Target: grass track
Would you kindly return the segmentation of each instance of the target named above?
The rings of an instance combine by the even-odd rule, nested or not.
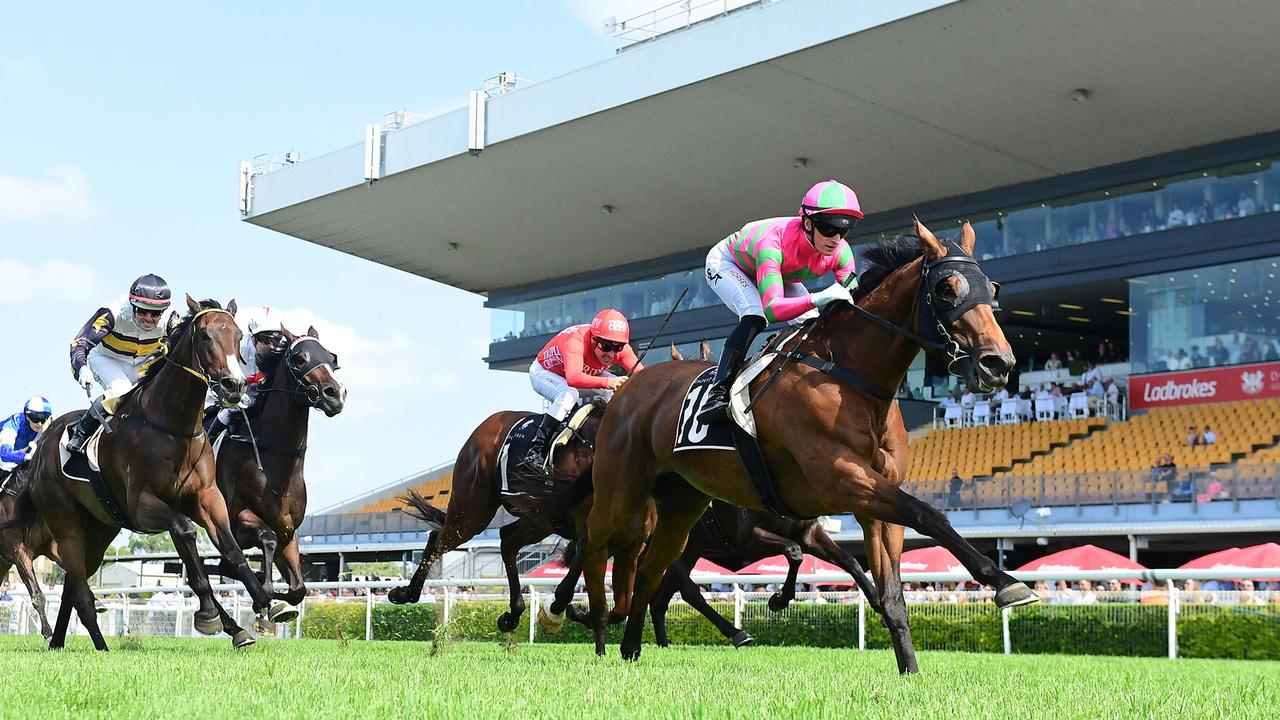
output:
[[[929,652],[919,654],[923,673],[916,677],[898,677],[891,652],[756,647],[736,651],[726,647],[646,648],[638,664],[623,663],[612,646],[608,659],[596,659],[587,646],[520,646],[508,652],[495,644],[445,643],[434,656],[427,644],[394,642],[268,641],[237,654],[222,640],[143,639],[140,643],[113,638],[111,654],[98,654],[80,637],[59,654],[45,651],[37,638],[0,638],[0,715],[25,717],[490,718],[721,718],[725,717],[882,718],[1176,718],[1280,717],[1280,663],[1256,661],[1136,659],[1065,656],[1014,656]]]

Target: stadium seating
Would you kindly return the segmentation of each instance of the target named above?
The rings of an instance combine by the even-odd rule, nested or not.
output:
[[[442,509],[447,509],[452,482],[452,475],[446,476],[417,485],[413,489],[431,504]],[[402,504],[399,497],[407,492],[374,501],[351,511],[355,513],[369,513],[394,511],[401,508]]]

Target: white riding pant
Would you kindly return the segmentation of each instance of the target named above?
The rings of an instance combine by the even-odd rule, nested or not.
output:
[[[87,354],[87,364],[100,386],[104,389],[103,406],[108,412],[114,413],[117,400],[131,389],[138,381],[138,368],[146,358],[137,358],[135,363],[106,351],[102,351],[100,346],[96,346]]]
[[[562,422],[580,401],[590,401],[598,398],[607,402],[612,398],[614,391],[601,388],[580,389],[569,386],[565,378],[545,368],[535,359],[530,366],[530,379],[533,389],[550,403],[548,414]],[[612,378],[616,376],[606,371],[598,377]]]
[[[753,279],[737,265],[730,250],[728,240],[724,240],[714,245],[708,253],[705,263],[705,277],[710,287],[725,304],[731,310],[741,319],[747,315],[765,316],[761,295]],[[810,294],[803,283],[793,282],[784,284],[784,297],[794,297]],[[801,322],[816,314],[816,310],[811,310],[792,321],[792,323]]]

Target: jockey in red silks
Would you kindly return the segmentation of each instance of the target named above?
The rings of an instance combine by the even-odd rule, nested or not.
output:
[[[725,418],[728,407],[728,391],[733,376],[755,336],[771,322],[803,320],[816,314],[816,310],[837,299],[852,302],[848,287],[857,285],[854,255],[844,238],[863,216],[856,194],[850,187],[831,179],[815,184],[804,197],[798,215],[753,221],[715,245],[707,255],[705,267],[707,282],[725,304],[739,316],[739,322],[726,340],[706,404],[696,419],[705,424]],[[834,272],[835,283],[816,293],[809,293],[802,281],[818,278]]]
[[[553,427],[558,425],[580,401],[600,398],[607,402],[627,378],[616,376],[607,370],[618,363],[631,375],[643,368],[629,342],[629,323],[622,313],[614,309],[607,309],[598,313],[589,324],[574,325],[555,335],[538,354],[529,369],[532,387],[551,404],[548,412],[542,419],[525,461],[539,464],[549,444]]]

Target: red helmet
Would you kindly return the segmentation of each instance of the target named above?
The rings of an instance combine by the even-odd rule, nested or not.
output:
[[[629,343],[629,324],[625,316],[617,310],[611,308],[600,311],[591,321],[591,334],[595,337],[607,341]]]

